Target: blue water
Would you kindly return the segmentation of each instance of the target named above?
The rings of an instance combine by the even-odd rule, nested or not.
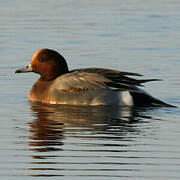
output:
[[[102,67],[126,71],[130,71],[143,74],[145,78],[156,78],[164,80],[159,82],[147,83],[145,89],[153,95],[167,102],[180,107],[180,85],[179,81],[180,53],[179,49],[180,45],[180,2],[176,0],[153,0],[149,1],[137,0],[115,1],[101,0],[97,1],[81,0],[76,1],[70,0],[54,0],[50,1],[44,0],[33,0],[29,1],[15,0],[1,0],[0,5],[0,108],[0,175],[2,179],[63,179],[67,180],[72,179],[138,179],[155,179],[175,179],[179,180],[180,176],[180,112],[179,108],[143,108],[139,109],[123,108],[101,107],[53,106],[31,104],[28,100],[28,94],[33,84],[39,76],[35,74],[14,74],[15,70],[30,63],[33,53],[41,48],[49,48],[57,50],[67,59],[70,69],[89,67]]]

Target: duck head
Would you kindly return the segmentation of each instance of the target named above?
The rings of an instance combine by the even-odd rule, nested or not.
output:
[[[39,50],[34,54],[32,58],[32,62],[27,66],[24,68],[16,70],[15,74],[16,73],[34,72],[40,74],[41,78],[39,79],[49,81],[54,79],[63,74],[67,73],[68,71],[68,67],[66,61],[63,56],[62,56],[57,52],[53,50],[49,49],[43,49]]]

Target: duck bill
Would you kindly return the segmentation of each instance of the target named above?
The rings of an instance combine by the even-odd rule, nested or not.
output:
[[[20,73],[33,72],[31,65],[30,63],[30,65],[20,69],[16,70],[15,73]]]

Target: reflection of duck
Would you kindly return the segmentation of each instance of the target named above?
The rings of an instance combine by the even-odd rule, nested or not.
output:
[[[38,106],[34,105],[36,106],[32,106],[33,114],[34,117],[35,115],[35,119],[33,122],[29,123],[31,135],[30,138],[34,141],[31,141],[28,145],[38,147],[34,149],[38,151],[52,151],[57,149],[55,148],[53,147],[57,145],[62,145],[62,142],[60,141],[63,137],[63,132],[62,126],[63,128],[63,123],[54,121],[52,117],[51,119],[51,114],[54,114],[53,108],[52,108],[48,106]]]
[[[57,150],[57,144],[60,151],[60,146],[63,145],[63,140],[66,136],[80,138],[81,136],[84,138],[91,138],[91,134],[97,134],[92,138],[100,138],[102,134],[107,134],[107,136],[103,136],[103,138],[109,138],[113,136],[117,138],[124,138],[128,132],[136,131],[136,128],[133,127],[132,124],[136,119],[136,112],[132,109],[127,107],[123,108],[117,108],[98,106],[97,107],[91,106],[86,107],[84,106],[80,107],[76,106],[67,106],[61,105],[57,106],[47,105],[32,105],[33,114],[36,118],[30,125],[31,138],[32,140],[29,145],[33,147],[34,150],[39,151],[50,151]]]
[[[58,104],[81,105],[107,105],[120,106],[124,105],[135,106],[172,106],[153,97],[138,87],[145,82],[157,80],[157,79],[138,80],[126,76],[140,76],[139,74],[126,72],[121,72],[113,70],[97,68],[80,69],[69,71],[67,64],[65,60],[58,52],[48,49],[41,49],[34,54],[31,64],[25,68],[16,71],[16,73],[27,72],[34,72],[40,74],[41,78],[35,83],[32,89],[29,97],[30,101],[34,102],[38,102],[50,104]]]

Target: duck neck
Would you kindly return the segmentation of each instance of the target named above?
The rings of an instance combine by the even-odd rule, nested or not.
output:
[[[57,66],[53,69],[54,70],[48,71],[43,75],[41,75],[40,80],[47,81],[51,81],[59,77],[60,76],[69,72],[69,70],[67,66],[67,65],[62,68]]]

